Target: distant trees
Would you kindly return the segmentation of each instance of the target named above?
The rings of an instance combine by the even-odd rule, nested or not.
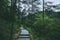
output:
[[[60,18],[56,15],[59,15],[60,8],[60,4],[54,5],[53,2],[48,2],[50,1],[46,2],[45,3],[44,8],[45,6],[44,10],[45,8],[45,12],[48,16],[52,17],[56,17]]]

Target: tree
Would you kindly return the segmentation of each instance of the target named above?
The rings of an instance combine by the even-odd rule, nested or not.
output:
[[[51,17],[58,17],[56,16],[60,13],[58,13],[60,9],[59,5],[60,6],[59,4],[55,5],[53,5],[53,2],[48,1],[46,2],[45,3],[44,7],[46,8],[44,8],[47,15]]]
[[[15,32],[18,32],[19,26],[18,25],[19,25],[19,23],[17,23],[19,19],[18,19],[17,15],[18,16],[16,11],[16,2],[13,3],[12,6],[9,6],[8,3],[10,2],[8,0],[2,0],[0,1],[1,4],[0,4],[0,40],[9,40],[10,37],[10,33],[12,33],[11,31],[13,31],[13,35]],[[11,28],[13,29],[11,30]],[[20,21],[19,22],[20,22]],[[13,28],[12,27],[13,27]]]
[[[60,26],[59,28],[60,24],[59,19],[55,18],[51,18],[45,14],[44,19],[44,21],[45,23],[43,28],[43,24],[42,13],[38,13],[36,14],[30,15],[30,16],[26,18],[23,24],[23,26],[27,28],[28,31],[29,29],[29,31],[33,36],[34,40],[60,40],[59,36],[60,34],[59,30]],[[56,25],[56,23],[57,23],[57,24]]]

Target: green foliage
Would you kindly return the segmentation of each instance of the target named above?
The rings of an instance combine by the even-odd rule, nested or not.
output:
[[[15,8],[16,10],[16,6],[10,7],[8,7],[8,0],[0,0],[0,40],[9,40],[11,35],[11,30],[13,31],[13,34],[18,32],[19,31],[19,27],[20,23],[19,22],[21,21],[19,21]],[[13,26],[12,24],[13,22]],[[10,28],[14,28],[12,29]],[[14,10],[14,11],[13,12],[13,10]]]
[[[59,21],[60,19],[56,18],[53,17],[52,19],[51,17],[46,15],[45,13],[44,18],[44,24],[43,21],[43,16],[42,15],[44,14],[40,13],[36,13],[38,14],[31,15],[27,18],[25,19],[24,26],[26,26],[27,30],[29,30],[29,32],[33,35],[34,39],[35,40],[60,40],[59,36],[60,38],[60,30],[59,32],[60,28],[59,30],[60,26],[60,22]],[[34,18],[33,19],[33,17],[34,17]],[[32,19],[31,20],[31,18],[32,18]]]
[[[8,7],[8,0],[1,0],[0,3],[0,40],[9,40],[9,39],[11,35],[10,32],[11,34],[11,29],[13,26],[13,33],[15,33],[19,31],[19,25],[23,24],[22,25],[31,33],[29,34],[32,34],[34,38],[34,40],[60,40],[59,36],[60,38],[60,18],[59,14],[60,12],[56,12],[58,13],[52,11],[46,12],[44,15],[44,21],[43,18],[43,14],[44,13],[40,12],[34,14],[30,14],[26,17],[23,17],[21,20],[17,18],[20,18],[19,13],[17,16],[16,8],[16,4],[12,5],[14,6]],[[55,13],[57,14],[54,14]],[[53,15],[52,16],[52,14],[53,14]],[[22,16],[22,15],[21,14],[21,16]],[[51,15],[51,16],[50,17],[50,15]],[[13,25],[12,26],[12,24],[13,24]]]

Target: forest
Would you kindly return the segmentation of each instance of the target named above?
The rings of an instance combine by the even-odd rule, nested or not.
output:
[[[20,33],[20,27],[22,26],[29,31],[29,32],[32,36],[33,37],[32,40],[60,40],[60,4],[55,5],[51,5],[54,3],[49,1],[45,2],[46,1],[42,0],[42,2],[39,0],[0,0],[0,40],[13,40],[14,34],[15,34],[17,33],[17,35],[19,31]],[[41,6],[42,4],[42,8],[38,6]],[[57,10],[59,11],[56,11]]]

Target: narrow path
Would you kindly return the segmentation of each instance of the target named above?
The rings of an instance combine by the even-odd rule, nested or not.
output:
[[[25,29],[22,27],[21,28],[21,32],[18,38],[18,40],[30,40],[29,32]]]

